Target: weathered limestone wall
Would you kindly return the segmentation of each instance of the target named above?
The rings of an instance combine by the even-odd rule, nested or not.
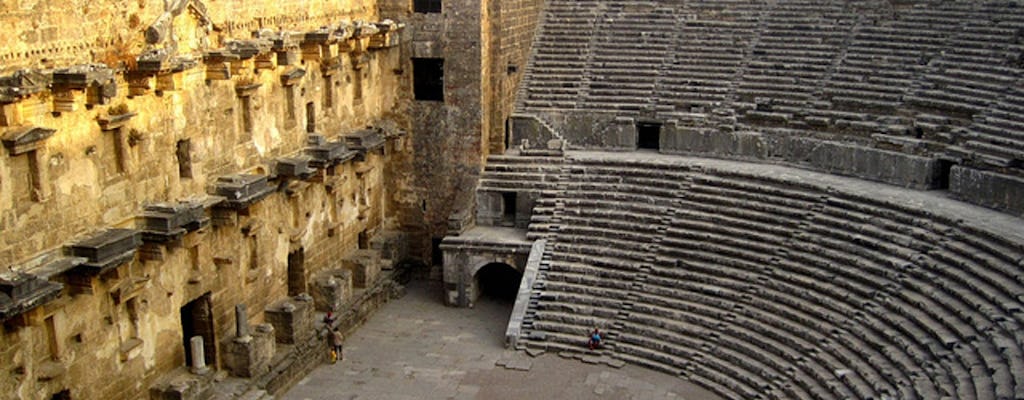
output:
[[[542,2],[538,0],[495,1],[491,0],[444,0],[441,13],[413,13],[411,1],[387,0],[381,2],[381,16],[408,23],[411,42],[405,50],[410,58],[444,58],[444,102],[412,101],[408,113],[412,122],[413,144],[417,152],[414,171],[418,172],[416,188],[424,202],[420,204],[421,222],[418,228],[415,242],[419,244],[413,253],[428,255],[429,240],[442,238],[447,231],[446,220],[453,215],[474,207],[473,193],[486,156],[492,152],[504,152],[505,120],[511,115],[515,91],[522,75]],[[413,77],[410,72],[404,76],[411,86]],[[413,70],[409,61],[404,70]],[[509,66],[516,66],[511,73]]]
[[[32,273],[31,262],[106,227],[136,228],[144,205],[204,196],[219,176],[242,173],[270,176],[274,190],[267,197],[238,211],[215,208],[204,211],[213,223],[164,245],[147,241],[130,261],[94,277],[71,271],[47,278],[65,285],[61,298],[5,321],[0,329],[0,364],[7,367],[0,379],[0,391],[16,398],[46,398],[67,389],[73,398],[147,398],[150,387],[184,366],[186,354],[182,307],[208,295],[214,370],[223,370],[222,342],[234,338],[235,304],[247,305],[250,324],[264,323],[263,309],[289,295],[289,286],[309,286],[317,273],[342,266],[338,261],[387,227],[407,218],[399,214],[419,203],[410,189],[411,138],[389,134],[406,130],[408,121],[393,111],[408,98],[408,85],[396,71],[402,68],[401,48],[348,52],[335,44],[331,58],[308,57],[287,67],[276,62],[257,68],[252,60],[239,62],[230,78],[211,76],[200,53],[217,48],[228,38],[251,39],[250,30],[263,27],[307,31],[343,20],[378,21],[374,3],[355,1],[193,2],[205,7],[205,16],[191,8],[174,19],[179,55],[191,55],[198,65],[150,82],[148,89],[139,89],[118,69],[114,73],[118,91],[103,103],[95,103],[81,90],[70,90],[67,102],[48,89],[0,106],[0,136],[7,138],[23,126],[56,130],[28,153],[0,149],[0,267]],[[162,13],[163,1],[101,1],[52,3],[21,1],[0,11],[3,75],[23,67],[64,67],[92,61],[130,69],[143,47],[143,31]],[[309,180],[274,178],[274,164],[280,157],[298,155],[307,145],[308,127],[332,142],[368,125],[383,127],[388,135],[383,147],[317,172]],[[103,130],[101,121],[132,114],[119,130]],[[302,68],[306,73],[284,85],[281,77]],[[204,17],[211,21],[210,30],[202,29]]]
[[[507,121],[512,115],[516,94],[524,74],[544,2],[540,0],[508,0],[500,2],[500,32],[499,36],[500,47],[497,67],[494,73],[498,82],[498,94],[495,100],[496,106],[500,111],[491,133],[491,153],[502,153],[506,146],[506,135],[512,135],[507,130]],[[517,144],[509,141],[509,147]]]
[[[4,3],[0,11],[0,42],[5,44],[0,51],[0,75],[24,68],[56,67],[91,62],[102,62],[112,65],[138,55],[145,45],[139,41],[145,31],[164,11],[164,0],[101,1],[77,0],[54,2],[31,0],[15,0]],[[263,28],[276,29],[302,26],[312,28],[332,24],[346,18],[378,19],[374,2],[355,0],[296,0],[264,1],[230,0],[224,1],[192,0],[187,12],[194,15],[203,11],[212,24],[213,35],[208,37],[206,29],[198,28],[193,19],[179,18],[174,24],[180,29],[177,34],[183,47],[196,48],[205,40],[216,46],[220,37],[249,37],[250,32]]]

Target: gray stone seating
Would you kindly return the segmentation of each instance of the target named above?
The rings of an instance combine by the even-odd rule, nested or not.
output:
[[[562,220],[575,219],[580,220],[578,228],[601,229],[617,233],[617,237],[631,237],[631,235],[648,235],[658,229],[650,224],[660,222],[660,218],[646,218],[642,220],[625,220],[617,216],[623,214],[612,214],[599,211],[595,209],[588,210],[582,209],[567,210],[560,215]],[[575,207],[592,205],[596,207],[600,206],[603,202],[599,201],[579,201],[570,205]],[[558,230],[566,229],[567,233],[572,234],[576,232],[569,227],[560,226]],[[614,209],[614,203],[604,202],[606,204],[610,205],[609,209]]]
[[[654,353],[666,355],[671,366],[678,370],[685,370],[698,358],[703,356],[699,353],[714,346],[719,339],[717,335],[706,329],[692,326],[688,321],[701,317],[685,311],[671,318],[677,318],[673,321],[668,321],[663,317],[641,312],[631,313],[623,325],[621,333],[616,336],[616,345],[617,349],[628,346],[643,346]]]
[[[479,190],[488,191],[527,191],[534,192],[555,189],[557,182],[557,176],[560,171],[561,157],[513,157],[492,155],[488,159],[483,175],[479,183]]]
[[[961,1],[916,1],[894,6],[886,2],[860,0],[851,2],[675,2],[635,3],[573,2],[558,0],[547,7],[518,104],[528,110],[579,110],[635,117],[653,111],[661,118],[708,118],[712,109],[741,117],[739,124],[732,120],[714,124],[730,129],[747,129],[769,133],[781,126],[814,132],[825,132],[855,141],[889,127],[912,124],[923,128],[924,133],[972,154],[976,164],[1000,168],[1016,166],[1024,155],[1021,140],[1011,138],[1021,127],[1003,127],[1000,134],[982,129],[968,129],[960,136],[949,132],[992,108],[1022,74],[1014,58],[1020,51],[1015,36],[1024,23],[1022,8],[1002,4]],[[951,116],[938,126],[925,120],[930,113]],[[747,107],[754,102],[776,104],[774,112]],[[787,101],[788,110],[777,105]]]
[[[697,323],[702,323],[710,329],[714,329],[714,336],[719,336],[726,332],[721,329],[717,329],[722,322],[724,316],[730,316],[723,320],[730,320],[735,321],[735,315],[733,310],[728,308],[715,311],[713,305],[710,309],[706,304],[714,304],[714,302],[698,300],[693,301],[691,306],[671,305],[671,302],[665,303],[664,296],[661,301],[650,300],[653,298],[648,294],[644,294],[639,297],[649,302],[653,302],[670,305],[671,308],[662,310],[683,310],[681,311],[662,311],[662,313],[681,312],[685,313],[688,310],[712,310],[710,311],[697,311],[697,315],[707,315],[710,317],[697,317]],[[788,351],[790,357],[798,357],[806,350],[799,350],[793,349]],[[694,323],[694,315],[687,317],[675,316],[675,320],[681,318],[689,323]],[[763,371],[759,368],[754,368],[745,373],[749,375],[756,375]],[[752,358],[756,357],[749,348],[745,351],[739,351]],[[804,342],[804,348],[811,348],[809,342]],[[746,347],[744,346],[734,346],[733,349]],[[822,370],[827,370],[830,368],[822,367],[818,367]],[[759,326],[764,323],[763,321],[759,324],[751,324]],[[633,310],[637,311],[637,306],[634,306]],[[750,326],[744,326],[745,330]],[[722,341],[726,339],[719,339]]]
[[[659,224],[666,211],[666,207],[646,201],[651,197],[644,195],[635,195],[627,193],[607,193],[601,198],[591,199],[586,197],[592,193],[588,191],[577,191],[579,198],[566,199],[563,204],[573,208],[563,209],[563,213],[582,218],[597,218],[616,221],[628,221],[632,223],[644,225]],[[622,188],[629,188],[624,186],[618,186]],[[593,208],[582,208],[588,206]]]
[[[554,195],[544,195],[537,200],[532,211],[527,233],[527,240],[533,240],[545,238],[549,236],[552,226],[557,224],[553,216],[556,206]]]
[[[950,334],[949,330],[944,330],[940,323],[934,320],[937,319],[947,318],[948,316],[935,315],[924,319],[925,315],[919,314],[914,314],[913,318],[920,323],[923,323],[924,329],[930,331],[933,337],[937,337],[938,342],[948,343],[952,343],[956,342],[955,335]],[[929,306],[933,304],[923,304],[920,297],[912,298],[908,296],[911,302],[916,303],[912,306],[903,306],[902,309],[912,309],[935,310],[937,309]],[[901,296],[906,293],[900,292]],[[962,326],[961,329],[963,329],[963,322],[961,322]],[[946,321],[941,322],[946,324]]]
[[[684,201],[690,201],[717,205],[721,207],[741,209],[752,212],[759,212],[763,215],[772,215],[776,221],[789,225],[805,217],[806,211],[798,206],[784,205],[779,205],[772,203],[758,203],[756,202],[767,197],[752,193],[739,190],[733,190],[708,186],[692,187],[682,195]]]
[[[568,223],[563,223],[558,230],[563,243],[602,244],[631,250],[644,251],[650,251],[650,232],[638,231],[621,231],[610,229],[603,227],[595,227],[585,221],[580,221],[583,222],[578,224]],[[562,221],[569,221],[567,218]]]
[[[635,261],[618,259],[613,257],[593,255],[585,255],[570,251],[573,249],[567,247],[565,250],[557,249],[552,249],[551,253],[553,258],[555,258],[561,262],[586,263],[597,267],[619,269],[629,271],[638,271],[639,267]]]
[[[579,283],[573,283],[565,281],[554,280],[546,281],[546,286],[545,291],[565,293],[573,293],[590,300],[581,304],[593,307],[592,314],[596,317],[610,318],[615,316],[616,314],[613,308],[621,303],[621,299],[625,297],[623,290],[603,286],[596,287]],[[589,328],[584,327],[584,332],[589,332]]]
[[[632,286],[631,276],[620,274],[620,277],[624,277],[628,279],[608,279],[609,275],[591,275],[586,273],[587,270],[579,267],[569,267],[557,261],[558,265],[549,270],[547,276],[545,277],[547,282],[561,282],[574,285],[587,285],[597,287],[604,287],[619,291],[629,291]],[[567,288],[559,286],[553,288]]]
[[[1011,87],[1010,91],[990,106],[982,115],[976,116],[972,122],[964,131],[967,138],[966,147],[976,151],[1009,160],[1024,160],[1024,124],[1019,121],[1024,113],[1024,94],[1020,90]]]

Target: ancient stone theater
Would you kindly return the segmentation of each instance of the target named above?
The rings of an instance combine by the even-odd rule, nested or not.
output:
[[[413,281],[433,281],[444,290],[437,303],[472,308],[487,291],[503,291],[515,298],[503,340],[511,352],[550,352],[612,366],[632,364],[693,382],[724,399],[1024,399],[1024,1],[996,0],[3,0],[0,8],[0,399],[227,399],[215,388],[227,379],[243,383],[235,399],[267,399],[285,392],[327,359],[322,338],[326,323],[351,333]],[[581,340],[596,326],[604,332],[602,347],[591,351]]]

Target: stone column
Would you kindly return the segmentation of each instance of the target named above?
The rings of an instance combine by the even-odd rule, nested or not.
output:
[[[236,324],[236,341],[245,341],[250,339],[249,328],[247,318],[247,309],[245,304],[237,304],[235,308]]]
[[[199,375],[203,375],[209,372],[209,368],[205,365],[204,341],[202,336],[193,336],[190,340],[190,344],[192,359],[192,367],[191,369],[192,373]]]

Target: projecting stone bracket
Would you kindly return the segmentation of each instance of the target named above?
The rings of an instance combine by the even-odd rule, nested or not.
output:
[[[54,70],[52,74],[53,112],[71,112],[76,111],[80,92],[85,91],[85,104],[89,106],[109,104],[110,99],[117,96],[117,86],[113,70],[105,65],[99,64],[84,64],[62,69]]]
[[[17,102],[27,97],[47,90],[52,81],[52,74],[46,71],[27,69],[18,71],[8,76],[0,77],[0,103],[4,104]]]
[[[73,256],[87,258],[86,262],[76,267],[73,272],[89,276],[96,276],[131,261],[134,257],[137,249],[142,245],[142,235],[140,231],[133,229],[108,229],[94,234],[68,247],[67,252]]]
[[[1,140],[12,156],[23,154],[37,149],[42,144],[44,140],[52,136],[57,131],[54,129],[33,126],[26,126],[12,129],[5,133]]]
[[[276,190],[276,188],[268,184],[268,177],[261,175],[239,174],[237,175],[223,176],[218,178],[214,184],[208,191],[212,194],[225,197],[219,204],[215,207],[236,210],[240,210],[244,209],[268,196]]]
[[[305,153],[313,159],[310,162],[310,166],[320,169],[328,168],[341,163],[352,159],[356,157],[358,153],[356,150],[350,150],[344,141],[327,142],[322,135],[310,135],[307,142],[310,146],[305,149]]]
[[[206,214],[204,203],[198,200],[182,201],[176,203],[159,203],[147,205],[142,215],[141,228],[144,241],[156,243],[168,243],[180,240],[186,233],[196,231],[210,224],[210,219]]]
[[[21,272],[11,272],[0,273],[0,322],[4,322],[14,317],[32,310],[58,297],[64,285],[54,282],[50,282],[37,276]]]

